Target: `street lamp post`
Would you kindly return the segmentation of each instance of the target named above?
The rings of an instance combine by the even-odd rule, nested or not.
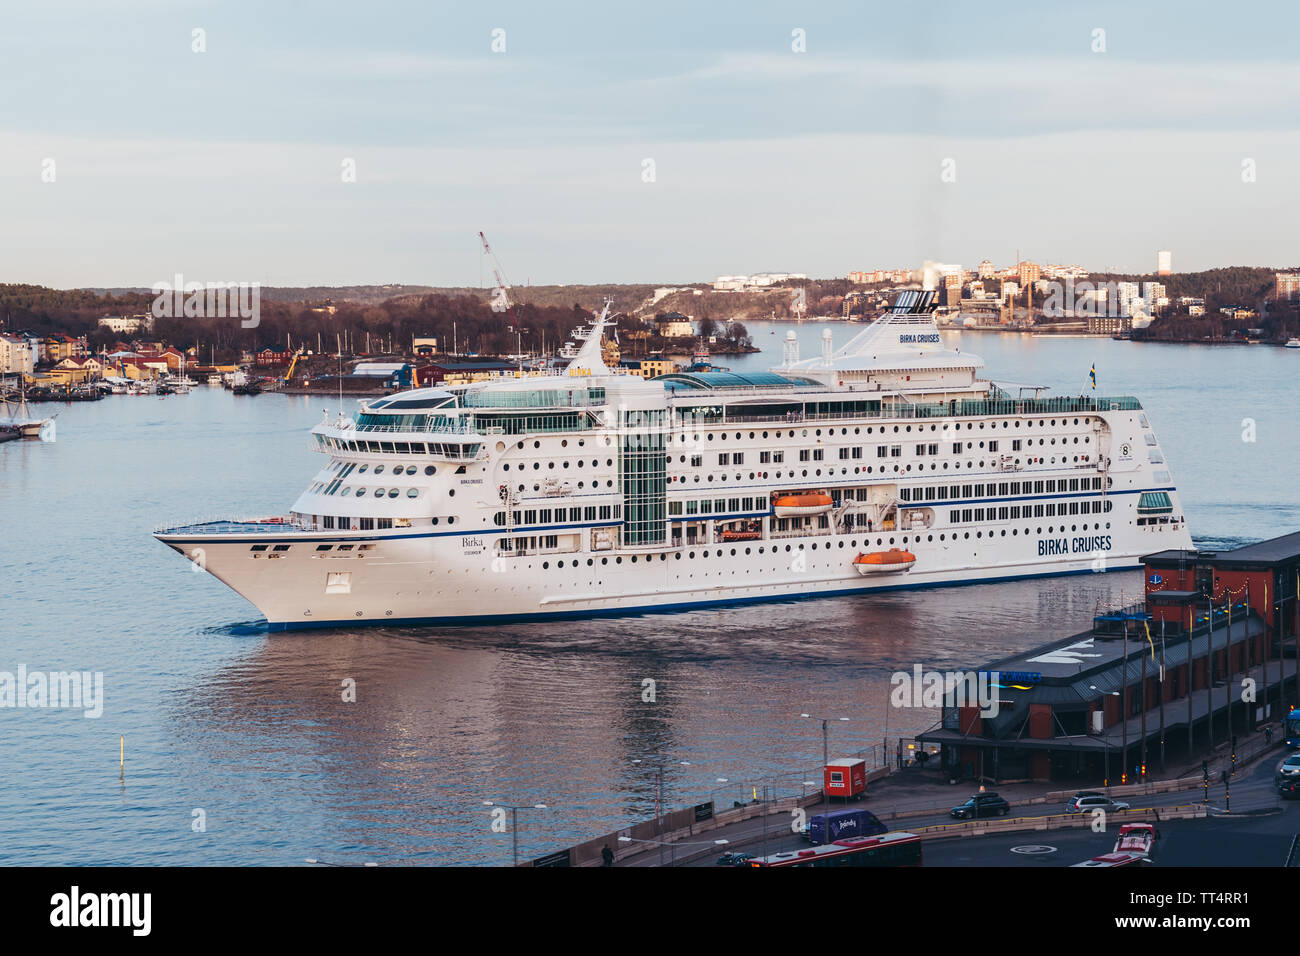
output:
[[[483,804],[489,807],[497,807],[510,810],[511,814],[512,857],[514,866],[518,866],[517,811],[534,809],[541,810],[548,809],[548,805],[540,803],[527,806],[517,806],[498,803],[486,799]]]
[[[1109,738],[1104,736],[1104,769],[1106,789],[1109,795],[1110,789],[1109,757],[1110,747]],[[1105,696],[1122,696],[1116,691],[1109,692],[1098,692]],[[1090,685],[1090,689],[1094,691],[1098,691],[1097,685]],[[1104,718],[1104,704],[1103,707],[1103,735],[1105,735]]]
[[[648,766],[655,770],[657,790],[656,803],[656,818],[659,836],[661,866],[663,863],[663,845],[664,841],[663,814],[663,784],[665,764],[662,760],[648,763],[641,758],[632,758],[631,763],[636,764],[647,763]],[[679,761],[679,766],[690,766],[690,761]]]
[[[837,720],[843,722],[848,722],[850,718],[844,717],[833,718],[813,715],[808,713],[800,713],[800,718],[820,720],[822,724],[823,742],[822,787],[823,791],[825,812],[829,814],[829,793],[825,783],[825,769],[829,761],[828,738],[828,725],[831,720]]]

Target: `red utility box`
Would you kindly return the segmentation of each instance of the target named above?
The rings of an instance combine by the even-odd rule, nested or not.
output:
[[[851,758],[840,758],[829,762],[824,769],[824,788],[828,796],[847,798],[857,798],[865,792],[866,784],[866,760]]]

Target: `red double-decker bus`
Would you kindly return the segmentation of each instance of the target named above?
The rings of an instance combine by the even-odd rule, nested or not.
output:
[[[1079,863],[1073,864],[1072,867],[1108,868],[1128,866],[1139,867],[1146,865],[1149,861],[1145,856],[1132,853],[1118,852],[1110,852]]]
[[[901,832],[890,832],[871,837],[849,838],[813,848],[774,854],[749,860],[747,865],[751,867],[869,867],[922,866],[922,839],[916,834]]]

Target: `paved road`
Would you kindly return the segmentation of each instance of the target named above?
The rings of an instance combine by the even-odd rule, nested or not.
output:
[[[1231,782],[1228,801],[1222,783],[1215,780],[1209,791],[1209,819],[1202,821],[1171,821],[1161,826],[1170,828],[1169,855],[1162,854],[1161,863],[1182,859],[1178,865],[1281,865],[1272,847],[1283,837],[1289,846],[1290,834],[1300,833],[1300,811],[1278,797],[1272,780],[1284,753],[1242,769]],[[1110,850],[1114,842],[1114,824],[1109,835],[1080,830],[1033,831],[975,838],[926,839],[926,865],[1003,865],[1014,866],[1069,865]],[[675,848],[681,865],[712,866],[720,853],[730,850],[760,855],[805,848],[809,845],[790,829],[791,816],[771,815],[700,834]],[[1171,793],[1123,798],[1135,808],[1157,808],[1203,802],[1204,790],[1199,788]],[[885,822],[893,829],[904,830],[956,822],[945,812]],[[1062,813],[1063,806],[1053,803],[1013,807],[1011,817],[1038,817]],[[1039,844],[1061,847],[1060,852],[1037,855],[1011,852],[1011,846]],[[643,855],[619,865],[660,866],[658,852]],[[965,800],[965,791],[954,792],[953,806]],[[1224,833],[1241,835],[1242,839],[1221,840]],[[704,858],[684,863],[684,858],[703,854]],[[708,846],[720,838],[729,841],[724,845]],[[669,862],[673,851],[664,849],[665,862]],[[810,816],[822,810],[819,806],[808,810]],[[1222,817],[1230,806],[1231,818]],[[870,800],[859,805],[871,809]],[[1230,860],[1263,862],[1213,862]]]

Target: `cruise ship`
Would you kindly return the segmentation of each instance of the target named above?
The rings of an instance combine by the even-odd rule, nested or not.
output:
[[[564,372],[404,391],[362,403],[354,416],[328,417],[312,430],[323,464],[286,515],[201,522],[160,528],[155,536],[248,599],[275,630],[370,623],[445,624],[618,614],[1137,568],[1142,554],[1193,547],[1168,465],[1140,401],[1131,397],[1044,397],[1040,388],[1002,386],[980,377],[981,359],[944,344],[933,318],[933,293],[904,291],[888,313],[836,351],[825,330],[820,355],[801,359],[793,332],[787,334],[781,365],[766,373],[680,372],[648,380],[608,368],[601,357],[610,306],[574,334]]]

